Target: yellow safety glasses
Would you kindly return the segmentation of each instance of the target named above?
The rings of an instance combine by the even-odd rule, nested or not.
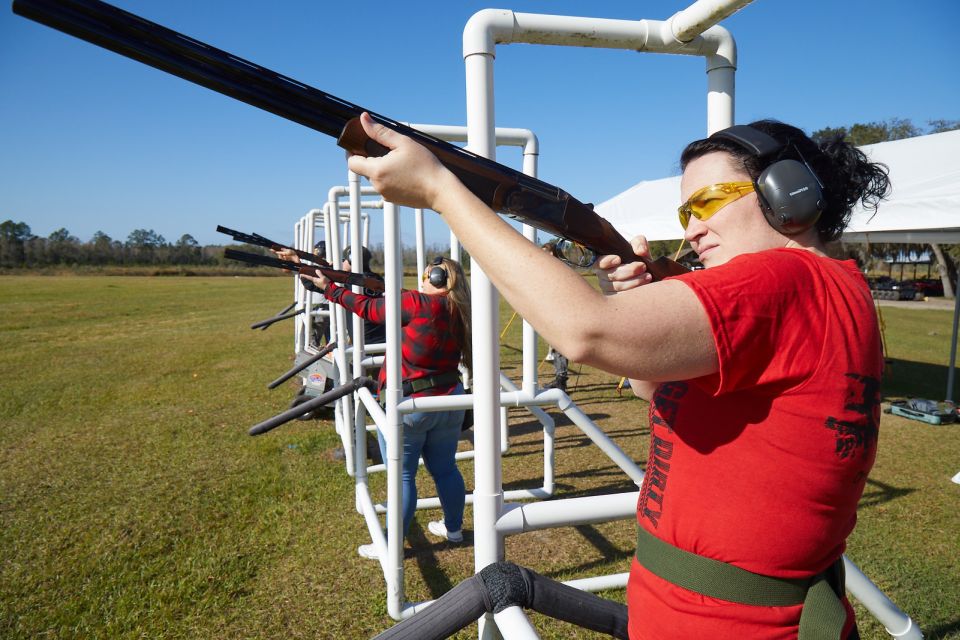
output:
[[[688,200],[678,208],[679,217],[682,227],[686,229],[691,216],[703,221],[708,219],[725,206],[754,191],[754,182],[732,182],[715,184],[704,187],[692,194]]]

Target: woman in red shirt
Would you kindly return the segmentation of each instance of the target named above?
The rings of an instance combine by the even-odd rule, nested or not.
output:
[[[651,442],[646,474],[637,510],[639,544],[628,587],[629,638],[806,638],[818,615],[829,621],[831,637],[856,638],[855,620],[843,590],[840,557],[856,517],[856,506],[875,456],[879,418],[880,339],[870,293],[854,262],[829,259],[824,245],[841,234],[857,201],[873,207],[890,190],[886,170],[840,138],[818,145],[797,128],[770,120],[727,129],[687,146],[682,156],[680,220],[687,240],[707,268],[654,283],[641,261],[622,265],[617,257],[605,256],[598,262],[602,293],[520,236],[421,146],[363,116],[362,125],[369,136],[391,150],[385,157],[349,159],[350,169],[367,177],[384,197],[399,204],[438,211],[508,302],[558,349],[572,359],[632,379],[632,387],[651,398]],[[532,293],[527,280],[515,276],[519,269],[551,284]],[[648,254],[644,238],[632,241],[637,255]]]

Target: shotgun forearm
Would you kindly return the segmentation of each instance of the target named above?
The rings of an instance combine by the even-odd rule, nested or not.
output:
[[[359,124],[359,115],[366,110],[378,122],[416,140],[430,149],[468,188],[491,208],[538,228],[580,243],[598,254],[616,254],[625,262],[643,260],[656,279],[686,270],[681,265],[662,258],[655,262],[635,256],[630,245],[609,223],[594,212],[591,205],[580,202],[559,188],[331,95],[98,0],[13,0],[13,11],[18,14],[334,137],[342,147],[356,154],[383,155],[387,150],[365,136]]]

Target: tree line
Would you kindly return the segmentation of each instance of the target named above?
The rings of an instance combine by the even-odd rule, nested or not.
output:
[[[27,223],[8,220],[0,223],[0,268],[37,268],[61,266],[101,266],[218,265],[223,264],[223,246],[201,246],[190,234],[183,234],[177,242],[170,243],[161,235],[152,230],[137,229],[130,233],[125,241],[115,240],[102,231],[97,231],[89,241],[83,242],[64,228],[58,229],[45,238],[33,234]]]
[[[204,266],[265,270],[245,263],[241,263],[223,258],[224,249],[228,247],[262,255],[273,256],[266,248],[245,244],[201,245],[189,234],[185,234],[172,244],[154,230],[138,229],[130,233],[125,241],[115,240],[100,230],[87,242],[83,242],[64,228],[58,229],[45,238],[33,234],[27,223],[8,220],[0,223],[0,269],[30,269],[56,267],[150,266],[155,267]],[[370,246],[373,270],[383,271],[383,245]],[[403,264],[410,265],[416,264],[416,248],[404,247],[402,253]],[[438,245],[431,245],[424,248],[428,259],[447,252],[449,248]],[[470,256],[462,249],[461,259],[467,267]]]

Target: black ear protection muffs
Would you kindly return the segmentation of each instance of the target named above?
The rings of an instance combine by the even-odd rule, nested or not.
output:
[[[439,256],[434,258],[431,264],[432,266],[429,272],[428,277],[429,282],[435,287],[439,289],[445,288],[447,285],[448,276],[447,271],[439,266],[443,261],[442,257]]]
[[[781,159],[770,164],[758,177],[755,182],[757,196],[766,219],[775,230],[786,235],[796,235],[814,226],[825,208],[822,183],[806,162],[792,159]],[[746,125],[736,125],[713,133],[710,138],[720,138],[731,141],[758,158],[771,157],[783,151],[786,146],[764,132]]]

